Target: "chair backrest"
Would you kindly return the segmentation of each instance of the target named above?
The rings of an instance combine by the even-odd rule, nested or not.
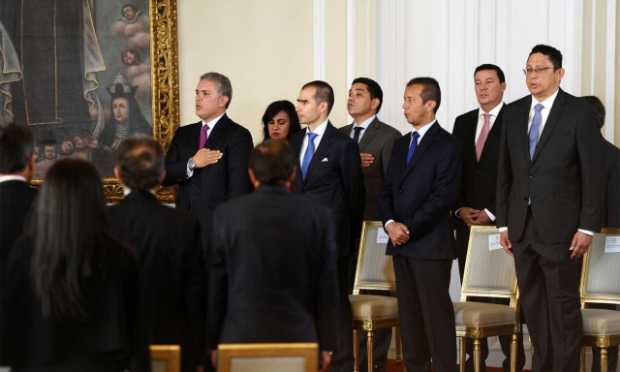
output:
[[[385,254],[388,238],[380,221],[364,221],[360,239],[358,257],[353,289],[353,294],[359,294],[361,290],[377,290],[395,292],[395,279],[392,261],[392,257]]]
[[[620,304],[620,228],[606,228],[600,233],[596,233],[593,238],[592,243],[584,258],[581,281],[581,298],[582,304],[589,303],[601,303]]]
[[[517,291],[514,259],[503,250],[499,244],[499,232],[494,226],[472,226],[470,234],[464,275],[461,292],[461,300],[465,301],[467,297],[509,298],[511,304],[515,304]]]
[[[152,372],[181,372],[180,357],[180,345],[151,345],[150,348],[151,362]]]
[[[220,344],[218,348],[218,372],[314,372],[318,371],[318,343],[249,343],[247,344]]]

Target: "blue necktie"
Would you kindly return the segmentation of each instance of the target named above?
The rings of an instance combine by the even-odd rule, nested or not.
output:
[[[411,136],[413,136],[412,137],[408,151],[407,156],[406,163],[407,167],[408,167],[412,159],[418,143],[418,139],[420,136],[419,132],[414,131]]]
[[[541,103],[534,105],[535,112],[532,121],[529,133],[529,149],[530,159],[533,159],[537,143],[539,138],[540,126],[542,122],[542,117],[541,112],[544,107]]]
[[[307,134],[308,138],[306,150],[304,154],[301,170],[302,174],[302,178],[305,179],[312,158],[315,151],[315,147],[314,140],[318,134],[309,132]]]

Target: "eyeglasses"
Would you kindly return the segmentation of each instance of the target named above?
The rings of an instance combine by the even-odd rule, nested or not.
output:
[[[526,76],[531,75],[534,73],[539,74],[545,71],[550,69],[554,69],[554,67],[550,67],[549,66],[545,67],[536,67],[534,68],[528,67],[524,69],[523,70],[523,71]]]

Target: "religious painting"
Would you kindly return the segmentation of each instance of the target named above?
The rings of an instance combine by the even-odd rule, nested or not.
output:
[[[35,179],[42,179],[47,169],[55,160],[66,157],[76,157],[93,161],[104,179],[109,193],[119,193],[118,183],[112,178],[116,150],[123,139],[138,135],[155,136],[164,146],[168,143],[178,121],[178,77],[176,47],[176,0],[13,0],[0,3],[0,117],[5,122],[11,121],[29,126],[35,135],[36,146]]]

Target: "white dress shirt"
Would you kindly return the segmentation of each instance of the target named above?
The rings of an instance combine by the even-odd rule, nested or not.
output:
[[[315,153],[318,148],[323,137],[325,131],[327,127],[328,120],[327,119],[320,124],[320,125],[316,127],[314,131],[310,131],[309,127],[307,127],[305,133],[299,157],[300,164],[303,164],[303,158],[308,145],[308,132],[311,132],[317,135],[314,139],[314,147]]]
[[[360,124],[357,124],[355,121],[351,124],[353,125],[352,129],[350,133],[350,138],[354,139],[355,129],[356,128],[363,128],[361,129],[358,140],[360,143],[367,129],[371,123],[375,120],[376,116],[377,115],[374,115],[369,118]]]
[[[499,113],[505,104],[502,102],[496,106],[488,112],[489,116],[489,131],[491,131]],[[478,111],[478,120],[475,133],[474,144],[475,145],[480,135],[482,128],[484,124],[484,115],[486,112],[480,107]]]

